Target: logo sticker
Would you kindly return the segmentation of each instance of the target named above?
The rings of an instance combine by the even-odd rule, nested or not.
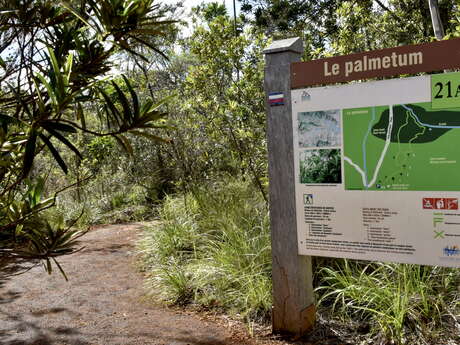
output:
[[[453,256],[460,255],[460,248],[456,245],[452,246],[446,246],[443,250],[444,255],[447,256]]]
[[[307,91],[303,91],[301,95],[301,100],[302,102],[309,101],[311,100],[311,96]]]

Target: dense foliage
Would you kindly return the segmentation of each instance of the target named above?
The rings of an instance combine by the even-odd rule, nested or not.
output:
[[[430,41],[434,35],[432,27],[429,5],[427,0],[390,0],[386,1],[374,0],[353,1],[347,0],[322,0],[318,1],[302,0],[291,1],[283,0],[241,0],[241,9],[245,16],[257,29],[273,37],[280,38],[299,36],[303,38],[306,45],[305,58],[315,58],[323,56],[345,54],[406,44],[411,44]],[[458,8],[454,1],[446,0],[439,0],[438,4],[443,27],[447,36],[457,33],[458,18],[456,15]]]
[[[271,265],[267,210],[267,168],[263,80],[264,62],[262,51],[271,39],[299,36],[305,41],[304,59],[309,59],[434,40],[427,0],[391,0],[383,1],[322,0],[318,1],[240,0],[242,16],[232,19],[220,3],[202,4],[194,9],[185,34],[181,36],[179,27],[166,18],[174,17],[176,6],[165,6],[150,0],[87,0],[71,1],[1,0],[0,5],[0,190],[0,264],[7,264],[21,258],[31,263],[42,259],[48,271],[55,256],[74,253],[79,230],[91,224],[145,219],[159,216],[161,224],[147,229],[141,245],[150,291],[173,303],[194,303],[232,311],[251,320],[268,319],[270,310]],[[327,317],[367,324],[363,342],[436,343],[435,335],[444,343],[454,338],[459,314],[458,271],[406,265],[368,264],[327,259],[317,272],[318,296],[325,310],[336,311]],[[336,182],[340,180],[340,158],[337,150],[324,150],[315,157],[304,157],[300,172],[305,182]],[[438,0],[446,38],[460,36],[460,7],[451,0]]]
[[[0,258],[3,264],[19,258],[30,260],[39,259],[45,261],[47,271],[51,271],[51,259],[60,267],[54,257],[72,253],[79,233],[61,221],[53,222],[42,215],[45,210],[53,206],[59,189],[50,189],[45,193],[48,168],[34,169],[34,163],[40,155],[49,154],[65,174],[70,171],[63,152],[70,151],[78,162],[84,158],[75,142],[77,133],[98,137],[111,137],[129,152],[133,150],[125,134],[129,133],[158,140],[149,130],[164,127],[163,114],[152,100],[139,98],[126,77],[115,81],[110,79],[109,74],[114,66],[112,59],[123,51],[141,57],[134,47],[141,45],[156,50],[154,37],[165,35],[171,26],[171,21],[161,21],[161,11],[151,0],[119,1],[114,0],[69,2],[63,1],[26,1],[6,0],[1,2],[0,26],[1,80],[0,102],[1,106],[0,123]],[[80,175],[69,184],[78,184],[86,177]]]
[[[340,150],[334,149],[323,149],[310,152],[306,150],[300,158],[300,182],[305,184],[312,183],[342,183],[341,170],[341,155]]]

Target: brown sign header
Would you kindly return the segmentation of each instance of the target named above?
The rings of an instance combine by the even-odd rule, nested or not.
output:
[[[305,62],[299,62],[291,64],[291,89],[316,85],[343,82],[354,80],[398,75],[403,74],[410,74],[456,68],[460,68],[460,38],[416,45],[404,46],[322,59]]]

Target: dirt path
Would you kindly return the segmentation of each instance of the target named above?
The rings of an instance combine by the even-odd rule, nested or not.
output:
[[[0,344],[9,345],[30,344],[39,345],[60,344],[77,345],[155,344],[170,345],[251,345],[254,341],[241,339],[224,327],[209,321],[205,321],[195,316],[169,310],[159,306],[155,306],[143,300],[142,275],[136,272],[134,265],[134,243],[141,228],[140,224],[105,226],[90,232],[82,239],[86,249],[74,255],[61,259],[62,264],[71,281],[66,282],[57,271],[49,277],[39,266],[24,274],[0,283]]]

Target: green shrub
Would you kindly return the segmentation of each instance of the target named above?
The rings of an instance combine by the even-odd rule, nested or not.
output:
[[[142,266],[149,274],[147,284],[151,293],[171,303],[195,303],[200,305],[218,307],[248,319],[261,319],[268,318],[271,307],[271,264],[270,241],[268,226],[268,211],[265,203],[249,183],[231,179],[197,189],[183,197],[167,197],[160,212],[160,220],[158,224],[147,229],[139,245],[143,257]]]
[[[442,335],[450,336],[448,329],[449,324],[455,323],[460,314],[460,294],[457,288],[460,282],[460,274],[454,269],[405,264],[373,263],[365,263],[357,261],[341,260],[333,260],[335,264],[331,267],[324,267],[318,271],[319,286],[316,290],[320,297],[319,304],[333,311],[335,315],[345,320],[353,319],[369,323],[371,327],[371,333],[375,335],[382,335],[387,339],[398,344],[424,344]]]
[[[122,206],[127,203],[127,201],[125,193],[123,191],[120,191],[113,193],[110,198],[110,202],[112,209],[116,209],[121,207]]]

